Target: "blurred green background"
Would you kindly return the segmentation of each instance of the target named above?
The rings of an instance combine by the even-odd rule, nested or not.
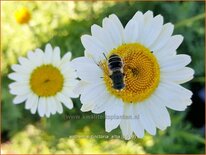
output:
[[[96,1],[88,2],[81,1],[77,2],[4,2],[2,4],[2,23],[1,27],[2,39],[2,70],[1,105],[2,109],[1,114],[1,131],[2,153],[86,153],[168,153],[204,153],[204,96],[202,101],[198,95],[201,94],[200,88],[204,90],[204,36],[205,32],[204,27],[204,2],[111,2]],[[37,114],[33,115],[28,111],[24,109],[24,104],[16,105],[11,104],[14,96],[10,95],[8,91],[8,85],[11,81],[6,77],[11,71],[10,66],[17,62],[18,56],[25,56],[28,50],[32,50],[39,47],[44,49],[46,43],[50,42],[53,46],[60,46],[62,55],[68,51],[72,51],[73,58],[83,55],[84,49],[80,41],[80,36],[84,34],[90,34],[90,28],[92,24],[101,24],[102,19],[112,13],[115,13],[125,25],[138,10],[145,12],[148,10],[153,10],[155,15],[160,14],[164,15],[164,23],[171,22],[175,25],[175,29],[174,34],[183,34],[184,40],[177,53],[182,53],[189,54],[192,58],[192,62],[189,66],[195,69],[195,78],[184,86],[194,91],[193,101],[193,105],[188,108],[186,112],[176,112],[169,110],[171,115],[172,125],[167,130],[163,131],[158,130],[157,136],[145,135],[144,139],[133,139],[127,142],[121,138],[84,138],[74,139],[69,136],[74,135],[97,135],[110,136],[115,135],[120,136],[122,131],[118,128],[110,133],[106,133],[104,127],[104,119],[72,119],[68,116],[85,116],[93,114],[89,112],[83,114],[80,110],[81,104],[78,99],[74,99],[74,109],[70,110],[64,109],[64,113],[55,115],[48,118],[40,118]],[[28,24],[18,24],[15,19],[14,12],[22,7],[27,7],[31,14],[31,19]],[[104,114],[98,115],[103,116]]]

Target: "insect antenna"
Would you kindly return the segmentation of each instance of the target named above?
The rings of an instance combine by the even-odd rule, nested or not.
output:
[[[91,57],[95,64],[103,70],[103,67],[104,65],[100,59],[99,63],[96,62],[93,56]],[[108,60],[104,52],[103,54],[106,60]],[[102,78],[104,77],[99,77]]]
[[[91,57],[94,63],[99,67],[100,66],[95,60],[93,56]]]
[[[103,54],[106,60],[108,60],[104,52]]]

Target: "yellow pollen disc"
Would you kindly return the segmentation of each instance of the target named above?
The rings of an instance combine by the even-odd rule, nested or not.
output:
[[[63,75],[61,73],[59,69],[51,65],[43,65],[41,66],[36,68],[32,73],[30,79],[30,85],[33,92],[39,96],[44,97],[53,96],[57,93],[62,90],[64,81]]]
[[[124,44],[113,50],[109,53],[108,57],[112,54],[116,54],[120,56],[122,59],[124,65],[123,70],[123,71],[125,75],[124,80],[125,86],[121,91],[115,90],[112,86],[113,84],[111,79],[109,76],[109,72],[108,65],[106,61],[102,62],[102,67],[104,71],[104,80],[107,88],[109,92],[117,97],[122,99],[124,102],[129,103],[136,103],[144,100],[150,96],[154,91],[158,85],[159,84],[160,76],[160,69],[157,60],[151,51],[147,48],[140,44],[136,43],[132,43],[130,44]]]

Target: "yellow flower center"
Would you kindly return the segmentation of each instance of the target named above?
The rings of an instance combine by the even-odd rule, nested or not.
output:
[[[23,24],[28,23],[31,17],[29,10],[26,8],[21,8],[21,9],[16,11],[15,14],[16,21],[20,24]]]
[[[39,96],[44,97],[53,96],[57,93],[62,90],[64,81],[63,75],[61,73],[59,69],[51,65],[43,65],[41,66],[36,68],[32,73],[30,79],[30,85],[33,92]]]
[[[123,69],[124,75],[125,73],[124,81],[125,87],[120,91],[117,90],[112,87],[113,85],[112,79],[109,76],[109,72],[108,65],[106,61],[102,62],[102,67],[104,71],[104,77],[103,77],[107,88],[109,92],[117,97],[122,99],[124,102],[129,103],[136,103],[144,100],[150,96],[154,91],[158,85],[159,84],[160,76],[160,69],[157,60],[151,51],[147,48],[140,44],[136,43],[133,43],[129,44],[125,44],[120,46],[109,53],[108,57],[112,54],[116,54],[120,56],[122,59],[124,65]]]

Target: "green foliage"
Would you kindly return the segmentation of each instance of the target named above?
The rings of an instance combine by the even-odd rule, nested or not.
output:
[[[195,153],[204,153],[204,149],[199,149],[204,147],[205,140],[204,139],[200,134],[190,126],[190,124],[184,123],[182,123],[183,117],[183,115],[179,115],[178,117],[174,117],[172,114],[173,117],[172,122],[172,126],[169,128],[168,129],[166,133],[160,132],[161,137],[154,137],[154,144],[151,148],[147,148],[149,153],[156,153],[156,152],[164,154],[177,153],[175,152],[182,153],[188,153],[188,154],[192,152]]]
[[[191,126],[185,123],[182,123],[183,117],[182,115],[178,116],[173,116],[172,122],[172,126],[165,131],[158,131],[157,135],[153,137],[147,134],[143,139],[136,139],[134,136],[133,140],[127,141],[123,140],[120,135],[119,131],[115,130],[111,134],[107,134],[103,132],[102,127],[99,127],[95,124],[99,122],[89,123],[87,120],[87,124],[80,120],[63,123],[63,118],[57,118],[62,124],[60,127],[64,129],[59,130],[55,121],[47,120],[43,118],[40,121],[33,125],[27,125],[24,130],[17,133],[11,139],[11,145],[4,145],[9,150],[16,150],[10,153],[78,153],[76,154],[85,153],[127,153],[125,154],[135,153],[139,154],[144,153],[172,153],[176,152],[181,153],[204,153],[204,138],[198,134],[197,130],[192,129]],[[59,131],[64,132],[64,136],[57,138],[58,136],[54,133]],[[56,131],[52,132],[46,129],[51,125]],[[91,136],[87,138],[84,136]],[[75,128],[78,126],[78,129]],[[96,139],[94,138],[96,135]]]
[[[195,77],[193,81],[200,82],[204,87],[204,80],[198,81],[204,79],[204,36],[205,32],[204,27],[204,21],[203,17],[192,20],[190,18],[204,14],[204,2],[93,2],[17,2],[4,2],[2,8],[2,19],[3,23],[2,28],[2,33],[3,37],[2,44],[2,103],[2,130],[3,140],[8,140],[9,144],[3,144],[3,150],[16,150],[12,153],[204,153],[204,138],[197,130],[193,129],[189,122],[184,122],[184,118],[181,114],[186,112],[171,113],[172,125],[166,131],[158,131],[157,136],[151,136],[147,134],[143,139],[133,139],[127,142],[121,138],[121,132],[119,128],[110,133],[106,133],[104,127],[104,119],[67,119],[71,115],[79,115],[81,118],[87,115],[91,116],[93,113],[82,113],[80,110],[81,104],[79,99],[74,99],[74,109],[70,110],[64,108],[64,114],[52,116],[48,119],[40,119],[38,115],[33,115],[28,111],[24,109],[24,104],[16,105],[12,103],[13,96],[8,93],[8,85],[11,81],[6,77],[10,71],[10,65],[17,62],[17,57],[26,55],[28,50],[32,50],[38,47],[43,48],[48,41],[54,46],[60,46],[62,55],[68,51],[72,51],[73,58],[83,55],[84,49],[80,40],[81,35],[86,34],[90,34],[90,28],[92,24],[101,24],[102,19],[112,13],[116,13],[124,25],[125,25],[134,14],[138,10],[142,11],[153,10],[155,15],[160,14],[164,15],[164,22],[171,22],[177,25],[174,34],[182,34],[184,37],[184,41],[177,52],[188,54],[192,57],[192,62],[190,66],[195,69]],[[13,16],[14,10],[23,6],[28,7],[32,14],[32,18],[29,25],[20,25],[16,23]],[[71,139],[71,135],[98,135],[109,136],[110,138],[89,138]],[[111,138],[114,135],[120,136],[120,138]],[[192,85],[188,82],[187,87]],[[104,114],[94,116],[104,116]]]

